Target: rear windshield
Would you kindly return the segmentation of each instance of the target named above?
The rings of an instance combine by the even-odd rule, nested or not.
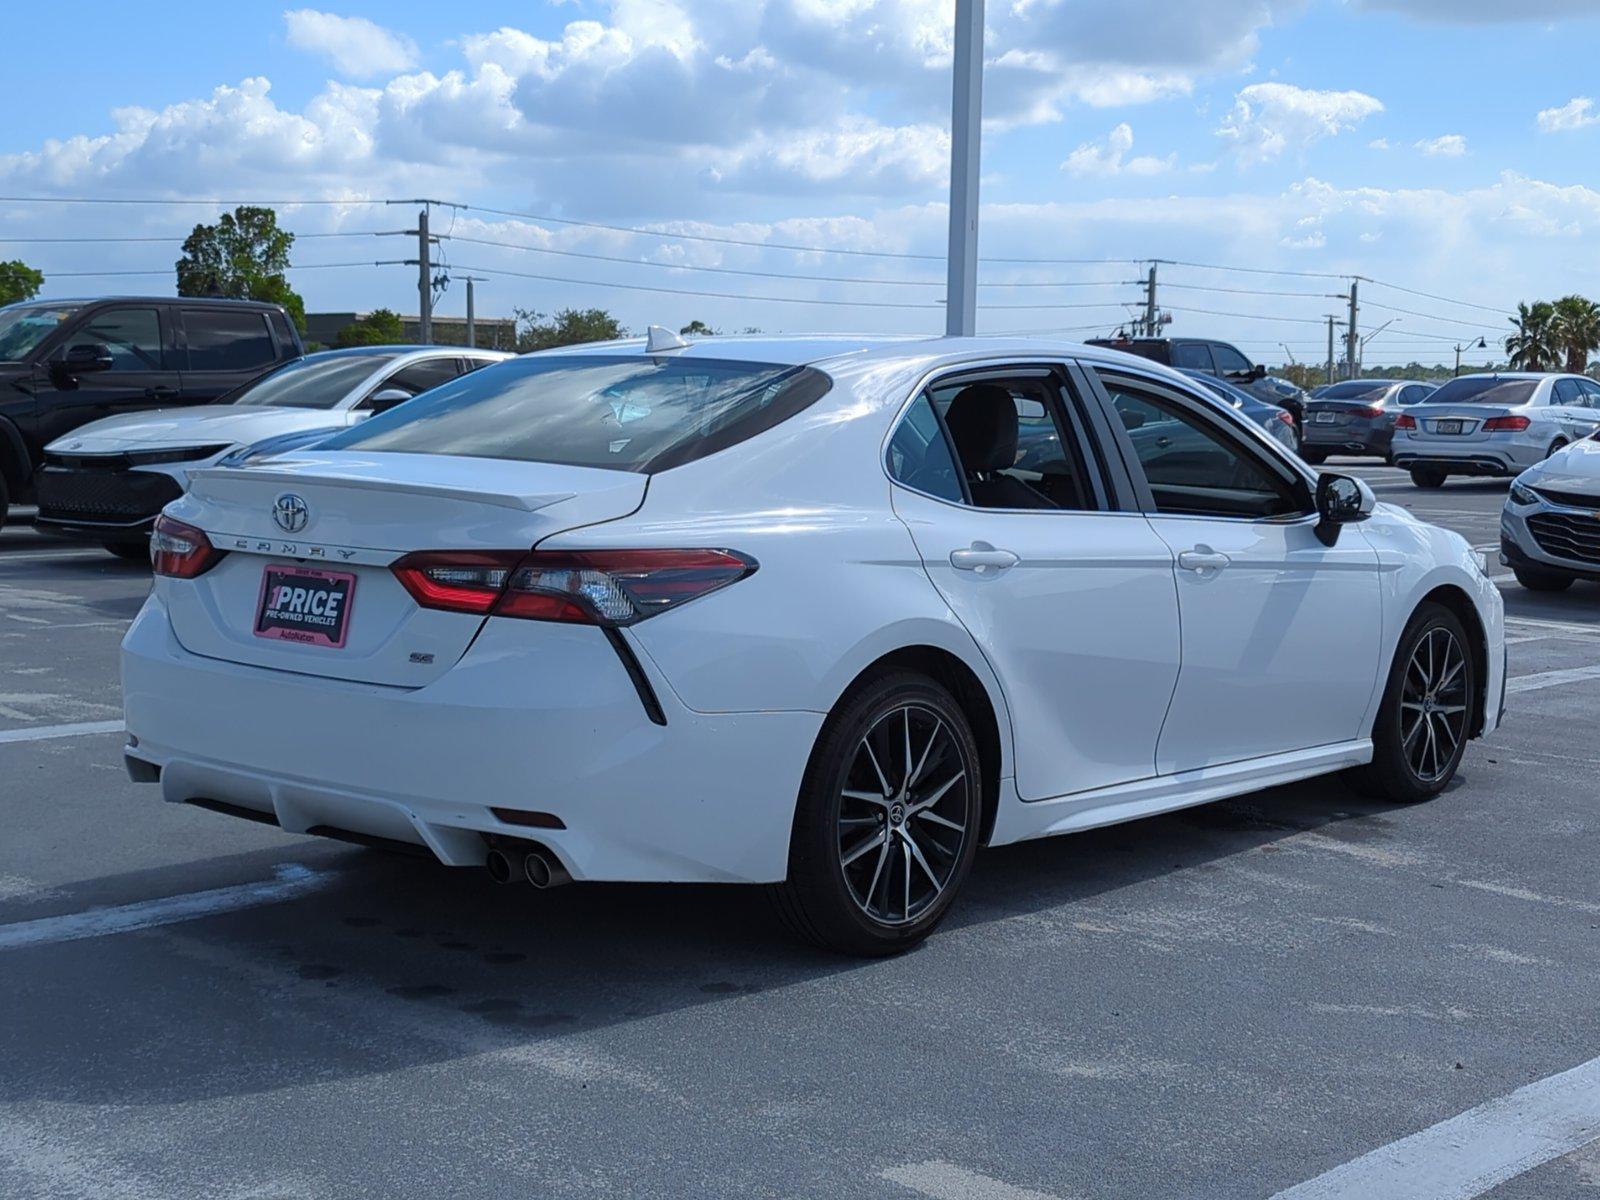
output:
[[[1394,385],[1390,380],[1362,380],[1337,383],[1317,389],[1314,399],[1325,399],[1352,400],[1380,395]]]
[[[528,461],[648,473],[663,470],[731,446],[777,424],[815,402],[831,385],[831,379],[813,368],[694,358],[633,356],[538,356],[498,363],[452,382],[318,444],[318,450],[358,449]]]
[[[1493,377],[1464,377],[1446,382],[1422,402],[1429,404],[1454,403],[1480,403],[1513,406],[1529,403],[1540,381],[1533,379],[1497,379]]]
[[[295,360],[237,389],[223,401],[243,406],[264,406],[312,409],[331,409],[365,378],[399,356],[395,353],[377,353],[352,356],[312,357]]]

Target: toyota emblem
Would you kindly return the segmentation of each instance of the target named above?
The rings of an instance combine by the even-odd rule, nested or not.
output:
[[[288,533],[297,533],[305,528],[309,521],[309,509],[305,501],[300,496],[290,493],[285,493],[278,496],[273,504],[272,513],[273,518],[278,527]]]

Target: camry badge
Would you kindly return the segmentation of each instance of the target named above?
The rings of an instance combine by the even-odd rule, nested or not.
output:
[[[292,493],[285,493],[277,496],[272,508],[272,515],[275,523],[287,533],[296,533],[305,528],[309,521],[309,509],[303,498]]]

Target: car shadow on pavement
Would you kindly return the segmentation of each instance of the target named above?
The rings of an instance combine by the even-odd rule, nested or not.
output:
[[[841,958],[786,941],[756,887],[581,885],[541,892],[524,885],[494,885],[483,872],[447,869],[426,861],[286,840],[283,849],[197,864],[201,888],[270,878],[271,866],[300,858],[327,881],[301,897],[146,930],[6,951],[0,978],[1,1101],[165,1106],[465,1059],[527,1053],[601,1029],[697,1006],[726,1004],[830,977],[867,973],[860,986],[913,987],[946,937],[1019,916],[1049,913],[1142,881],[1226,859],[1310,830],[1359,843],[1392,837],[1389,807],[1358,800],[1335,781],[1288,787],[1089,833],[985,851],[943,931],[911,956],[874,962]],[[195,870],[169,868],[86,884],[100,904],[196,887]],[[67,897],[51,910],[72,911]]]

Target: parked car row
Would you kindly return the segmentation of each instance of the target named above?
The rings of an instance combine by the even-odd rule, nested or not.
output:
[[[762,883],[798,935],[849,954],[887,954],[917,943],[948,913],[980,847],[1092,828],[1337,770],[1393,801],[1429,800],[1450,783],[1467,742],[1496,728],[1505,696],[1502,599],[1464,539],[1384,504],[1356,477],[1312,472],[1275,427],[1191,376],[1113,350],[1028,339],[683,338],[655,329],[647,339],[549,351],[487,366],[310,442],[276,441],[187,470],[188,491],[165,506],[150,539],[155,586],[122,647],[129,774],[172,800],[318,835],[423,849],[442,862],[544,887],[577,879]]]

